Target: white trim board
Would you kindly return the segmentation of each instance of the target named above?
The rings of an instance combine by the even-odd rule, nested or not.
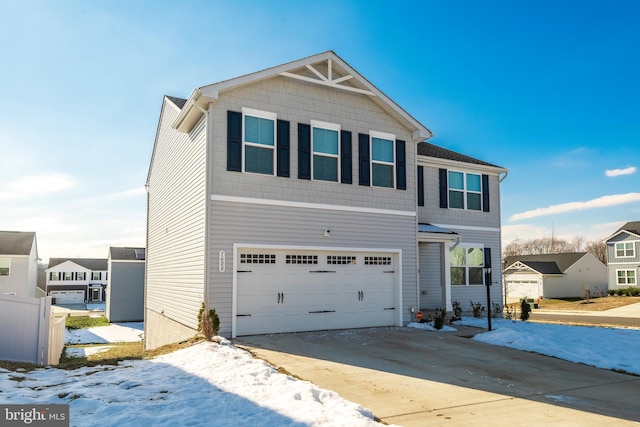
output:
[[[387,209],[368,208],[360,207],[354,207],[339,205],[333,205],[313,203],[288,201],[269,199],[250,198],[233,196],[217,195],[213,194],[210,200],[216,201],[251,204],[277,206],[327,210],[377,214],[416,217],[416,211],[399,211]]]
[[[501,228],[497,227],[490,227],[468,226],[459,225],[439,224],[432,224],[432,225],[443,228],[448,229],[455,229],[475,231],[499,232],[501,231]]]

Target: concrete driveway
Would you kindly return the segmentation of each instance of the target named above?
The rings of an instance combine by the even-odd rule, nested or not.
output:
[[[547,425],[569,426],[618,425],[636,425],[640,420],[640,410],[637,405],[640,388],[640,377],[590,367],[540,355],[482,343],[468,339],[481,330],[456,326],[459,332],[430,332],[407,328],[378,328],[242,337],[234,340],[234,344],[247,349],[263,359],[295,376],[336,392],[345,398],[372,410],[375,415],[386,423],[407,426],[456,426],[480,423],[494,426]]]

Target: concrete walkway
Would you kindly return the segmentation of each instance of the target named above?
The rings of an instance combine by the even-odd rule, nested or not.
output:
[[[566,426],[589,426],[598,425],[617,426],[636,425],[640,420],[637,402],[640,385],[640,378],[535,354],[473,341],[467,338],[482,330],[458,326],[458,332],[427,332],[409,328],[380,328],[242,337],[234,340],[234,344],[246,348],[257,356],[296,376],[338,393],[343,397],[370,409],[386,423],[407,426],[451,426],[487,424],[494,426],[549,425]]]

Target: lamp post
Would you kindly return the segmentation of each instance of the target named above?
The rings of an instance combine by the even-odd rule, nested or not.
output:
[[[491,299],[490,295],[491,275],[491,268],[492,267],[488,266],[483,267],[485,278],[485,282],[487,297],[487,302],[488,324],[488,331],[492,331],[491,316]]]

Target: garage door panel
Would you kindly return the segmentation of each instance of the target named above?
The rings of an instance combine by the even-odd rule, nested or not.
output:
[[[282,250],[248,249],[239,252],[240,257],[251,265],[240,265],[238,270],[251,270],[251,273],[237,273],[237,312],[236,335],[241,335],[343,328],[396,325],[396,312],[387,308],[396,308],[398,279],[392,264],[393,255],[360,252]]]

